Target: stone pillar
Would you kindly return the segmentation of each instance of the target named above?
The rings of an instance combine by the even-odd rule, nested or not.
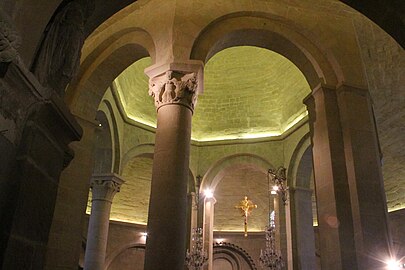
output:
[[[321,261],[322,268],[330,270],[339,269],[376,269],[384,266],[378,259],[383,260],[389,256],[389,240],[387,222],[387,217],[379,159],[378,145],[369,97],[366,90],[354,89],[349,92],[346,86],[342,86],[337,90],[320,84],[305,101],[309,112],[309,120],[313,150],[313,159],[317,201],[320,243]]]
[[[377,269],[386,266],[380,261],[390,258],[392,245],[388,221],[388,213],[381,166],[380,153],[377,131],[375,124],[371,100],[368,89],[364,89],[343,85],[337,89],[337,98],[342,126],[342,133],[344,141],[347,174],[350,191],[351,205],[353,217],[354,233],[354,237],[359,269]]]
[[[59,184],[59,178],[62,171],[70,162],[73,157],[73,152],[69,145],[72,141],[81,140],[82,130],[63,101],[54,91],[42,87],[20,59],[17,51],[20,40],[11,22],[7,22],[4,16],[0,20],[2,24],[0,31],[0,43],[7,45],[0,48],[0,83],[1,87],[0,110],[0,123],[1,127],[0,138],[0,220],[0,269],[44,269],[46,253]]]
[[[76,116],[76,118],[83,130],[83,136],[80,142],[71,143],[70,146],[76,154],[71,163],[61,174],[58,190],[58,194],[49,235],[49,240],[47,248],[44,270],[76,269],[81,253],[82,255],[83,238],[82,234],[77,233],[83,231],[84,214],[86,210],[90,185],[90,181],[82,181],[82,179],[91,179],[93,168],[93,155],[94,131],[98,126],[96,122],[89,121]],[[71,254],[67,257],[63,254]],[[83,268],[83,261],[81,265]]]
[[[214,218],[214,206],[217,200],[213,197],[205,197],[204,202],[204,218],[203,216],[204,221],[203,228],[204,250],[207,251],[208,259],[208,270],[212,270],[213,268],[213,240]]]
[[[119,191],[122,184],[124,182],[118,175],[110,173],[111,174],[99,174],[93,175],[91,180],[92,200],[92,205],[87,237],[87,241],[85,255],[85,259],[84,270],[104,270],[105,257],[108,235],[110,211],[114,195]]]
[[[147,227],[148,233],[145,256],[145,270],[171,269],[176,270],[184,269],[184,262],[186,250],[186,238],[187,230],[186,226],[187,190],[187,185],[189,174],[189,163],[191,132],[191,123],[192,115],[197,96],[197,78],[196,73],[190,71],[190,66],[170,65],[147,70],[146,71],[150,78],[149,94],[153,96],[157,110],[157,125],[151,187],[151,192]]]
[[[311,270],[316,269],[315,239],[313,226],[312,205],[312,190],[300,187],[290,188],[290,201],[294,206],[290,205],[294,208],[294,218],[295,222],[294,231],[294,235],[296,247],[294,259],[295,260],[294,264],[298,270]]]

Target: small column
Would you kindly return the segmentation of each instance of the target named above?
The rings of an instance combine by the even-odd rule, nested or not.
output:
[[[311,270],[316,269],[315,246],[315,239],[313,226],[312,205],[312,190],[300,187],[290,188],[290,200],[291,204],[294,204],[294,217],[295,223],[294,234],[296,246],[295,262],[294,263],[299,270]]]
[[[282,251],[281,246],[282,230],[282,226],[283,222],[281,220],[281,213],[282,211],[280,207],[280,198],[278,195],[274,195],[273,198],[273,206],[275,217],[275,236],[276,240],[275,245],[276,249],[281,253]],[[284,260],[286,259],[285,254],[282,254]]]
[[[92,200],[92,205],[90,218],[87,237],[87,242],[85,254],[85,259],[84,270],[104,270],[105,257],[108,235],[110,212],[113,198],[116,193],[119,192],[121,186],[124,182],[118,175],[111,173],[108,174],[99,174],[93,175],[91,180]]]
[[[213,268],[213,239],[214,217],[214,206],[216,202],[216,199],[212,196],[205,196],[204,203],[204,226],[203,228],[204,250],[207,251],[208,257],[208,270],[212,270]]]
[[[191,204],[190,223],[190,243],[189,247],[191,248],[192,244],[192,235],[193,229],[197,228],[197,224],[198,208],[198,202],[196,201],[197,197],[195,192],[191,192],[190,195]]]
[[[191,132],[191,121],[195,103],[197,98],[197,87],[201,82],[197,77],[197,72],[203,66],[189,64],[189,65],[174,63],[145,70],[150,78],[149,85],[149,94],[154,97],[154,102],[157,109],[157,126],[155,140],[155,148],[152,175],[150,200],[147,229],[148,233],[145,255],[145,270],[183,270],[186,251],[187,231],[187,185],[189,174],[189,163]]]
[[[289,200],[285,205],[284,203],[286,228],[285,227],[286,235],[286,261],[287,269],[293,269],[293,263],[292,242],[292,236],[291,207],[291,201]],[[290,198],[290,194],[291,194],[290,190],[287,190],[288,194],[287,198]]]

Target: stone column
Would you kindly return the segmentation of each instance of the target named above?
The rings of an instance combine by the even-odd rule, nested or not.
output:
[[[203,232],[204,246],[204,250],[207,251],[208,259],[208,270],[212,270],[213,268],[213,239],[214,217],[214,206],[217,200],[213,197],[205,197],[204,202],[204,219]]]
[[[286,235],[286,261],[287,269],[293,269],[293,263],[292,244],[292,233],[291,214],[291,204],[289,200],[284,206],[285,212],[285,217],[286,229],[285,227]],[[288,194],[289,192],[288,198],[290,198],[290,190],[287,190]]]
[[[281,196],[275,195],[273,197],[273,206],[275,217],[275,235],[276,241],[275,245],[277,252],[278,252],[282,255],[284,262],[286,262],[287,256],[286,250],[283,250],[282,245],[283,240],[286,240],[284,239],[285,233],[285,220],[283,214],[285,214],[284,211],[284,207],[281,198]]]
[[[196,201],[197,197],[195,192],[191,192],[190,195],[191,204],[190,219],[190,233],[189,246],[191,249],[192,243],[192,235],[193,229],[197,228],[197,224],[198,206],[198,202]]]
[[[315,239],[313,226],[312,205],[312,190],[300,187],[290,188],[290,200],[291,204],[294,204],[294,218],[295,222],[294,235],[296,247],[294,265],[300,270],[309,270],[316,269]]]
[[[105,257],[108,235],[110,211],[114,195],[119,191],[122,184],[124,182],[118,175],[110,173],[111,174],[99,174],[93,175],[91,180],[92,200],[92,205],[90,218],[87,237],[87,241],[85,255],[85,259],[84,270],[104,270]]]
[[[189,163],[191,132],[191,123],[192,115],[197,96],[197,78],[196,73],[190,71],[190,66],[183,66],[171,64],[170,65],[147,70],[146,71],[150,78],[149,93],[154,97],[154,101],[157,108],[157,125],[151,187],[151,192],[147,227],[148,233],[145,256],[145,270],[153,270],[166,269],[177,270],[184,269],[184,262],[186,250],[186,236],[187,232],[186,223],[187,185],[189,174]]]
[[[382,186],[381,168],[379,161],[378,144],[367,91],[356,89],[348,92],[346,85],[335,89],[320,84],[305,101],[309,112],[309,120],[313,150],[313,159],[318,211],[321,260],[322,268],[330,270],[339,269],[376,269],[384,266],[378,259],[384,260],[389,254],[389,242],[385,198]]]

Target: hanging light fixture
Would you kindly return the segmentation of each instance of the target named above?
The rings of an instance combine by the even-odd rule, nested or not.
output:
[[[269,225],[265,229],[266,241],[266,245],[265,249],[260,251],[259,263],[263,269],[280,270],[284,267],[284,263],[281,255],[277,252],[275,242],[276,241],[275,236],[275,214],[273,210],[270,216],[270,221]]]
[[[203,250],[202,228],[195,228],[194,230],[193,228],[192,241],[192,245],[191,250],[187,250],[185,262],[186,265],[189,270],[202,270],[205,264],[207,263],[208,259],[207,252]]]
[[[271,190],[271,193],[271,194],[276,195],[276,194],[280,195],[285,206],[288,200],[288,188],[286,184],[286,168],[285,168],[281,166],[276,170],[270,169],[268,171],[268,176],[269,190]],[[271,189],[270,188],[270,183],[271,181],[272,185]]]
[[[261,250],[259,260],[260,265],[264,269],[277,270],[281,270],[284,266],[284,262],[281,255],[276,248],[276,239],[275,234],[276,230],[275,221],[275,213],[273,210],[269,215],[269,224],[265,228],[266,245],[264,250]],[[286,180],[285,173],[286,169],[284,167],[280,167],[276,170],[269,169],[267,174],[268,182],[268,186],[269,210],[270,212],[271,199],[271,195],[281,195],[284,205],[287,203],[287,194],[288,188],[286,185]]]
[[[193,228],[192,233],[192,241],[190,251],[188,248],[186,253],[185,264],[189,270],[202,270],[204,266],[208,261],[208,257],[206,252],[203,247],[203,241],[202,228],[198,227],[197,228]],[[196,178],[197,178],[197,190],[195,198],[195,203],[197,207],[197,213],[199,213],[199,207],[200,189],[202,178],[199,174]],[[205,194],[208,198],[213,196],[212,190],[205,190]]]

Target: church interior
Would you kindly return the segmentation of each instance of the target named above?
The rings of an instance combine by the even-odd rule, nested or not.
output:
[[[1,0],[0,9],[0,270],[181,270],[185,269],[230,270],[340,270],[405,270],[405,1],[319,0],[136,0]]]

